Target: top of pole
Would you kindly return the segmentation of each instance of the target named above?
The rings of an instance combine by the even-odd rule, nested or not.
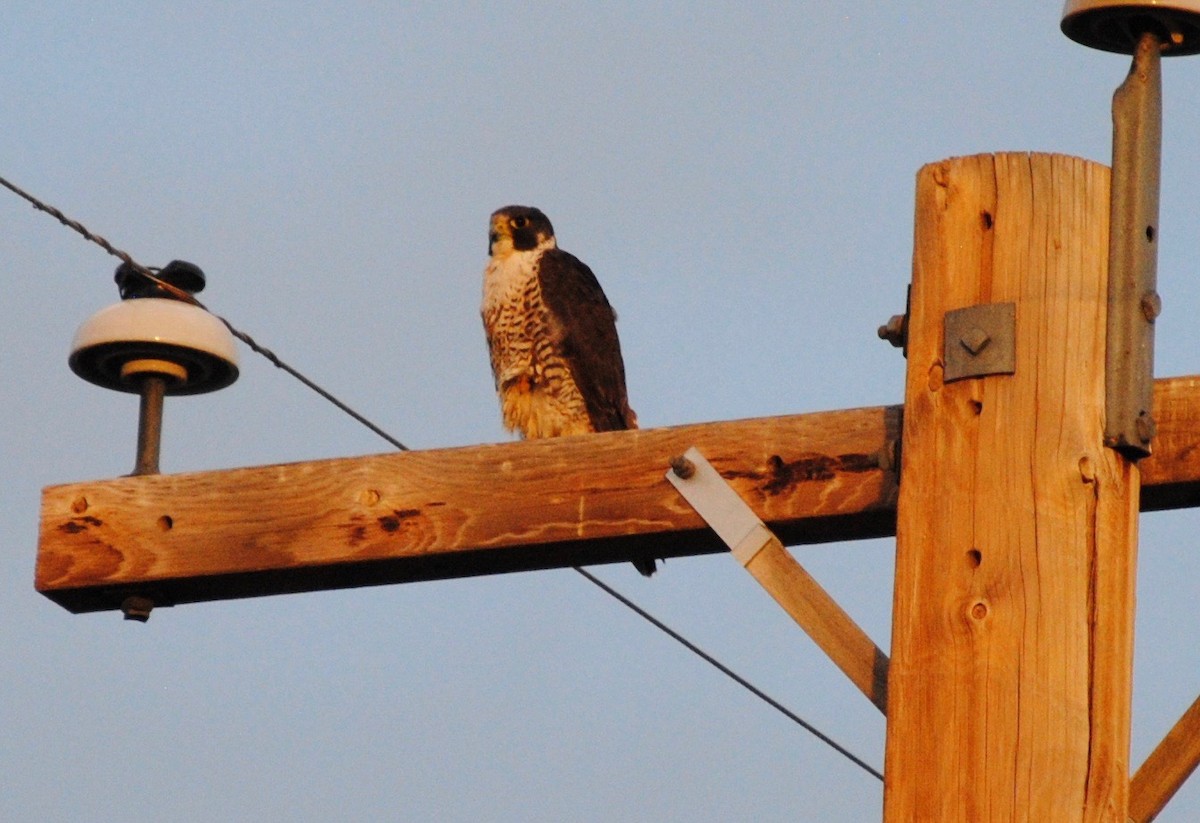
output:
[[[1200,0],[1065,0],[1061,28],[1068,37],[1086,46],[1116,53],[1133,54],[1141,35],[1148,32],[1157,35],[1162,47],[1162,56],[1180,56],[1200,53]]]

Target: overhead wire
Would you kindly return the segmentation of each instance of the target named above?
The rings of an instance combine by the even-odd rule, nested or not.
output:
[[[628,598],[581,567],[575,566],[574,570],[621,603],[747,690],[791,720],[868,773],[883,782],[882,774],[841,745],[712,656]]]
[[[135,261],[130,254],[116,247],[103,237],[92,232],[79,222],[68,217],[60,210],[40,200],[1,176],[0,184],[31,204],[35,209],[44,212],[125,263],[135,272],[175,298],[209,312],[226,327],[233,336],[241,341],[276,367],[284,371],[342,411],[401,451],[409,451],[408,447],[328,391],[280,358],[271,350],[261,345],[248,334],[240,330],[225,318],[213,312],[191,293],[162,279],[149,268]]]
[[[210,313],[226,327],[234,337],[246,344],[250,349],[290,375],[401,451],[409,451],[408,447],[299,371],[282,360],[271,350],[261,345],[248,334],[236,328],[226,319],[210,310],[192,294],[162,279],[152,270],[134,260],[130,254],[113,245],[105,238],[92,232],[79,222],[70,218],[60,210],[42,201],[1,176],[0,184],[31,204],[34,208],[51,216],[83,237],[124,262],[135,272],[176,298]],[[581,567],[572,566],[580,575],[751,693],[803,728],[832,749],[880,781],[884,779],[880,772],[812,725],[628,598]]]

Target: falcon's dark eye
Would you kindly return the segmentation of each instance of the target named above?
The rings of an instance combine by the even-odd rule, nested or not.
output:
[[[528,218],[521,216],[513,218],[512,223],[513,227],[519,229],[526,227],[528,223]]]

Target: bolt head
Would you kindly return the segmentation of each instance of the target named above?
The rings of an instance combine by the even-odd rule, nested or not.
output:
[[[674,474],[681,479],[690,479],[695,473],[695,464],[683,455],[679,455],[671,458],[669,464]]]
[[[960,338],[960,343],[967,352],[973,356],[977,356],[991,343],[990,337],[982,328],[974,327]]]
[[[1161,313],[1162,309],[1162,301],[1160,296],[1156,292],[1150,291],[1141,298],[1140,304],[1143,314],[1148,322],[1153,323]]]

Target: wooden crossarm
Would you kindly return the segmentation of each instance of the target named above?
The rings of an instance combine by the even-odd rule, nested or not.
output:
[[[158,605],[622,561],[639,556],[673,557],[722,551],[724,546],[662,476],[671,457],[696,444],[785,541],[805,542],[885,535],[894,531],[896,480],[887,464],[900,431],[899,408],[875,408],[322,461],[189,474],[129,477],[45,488],[35,585],[44,594],[73,612],[117,608],[128,595],[142,594]]]
[[[695,444],[785,544],[794,545],[894,535],[897,488],[892,464],[900,434],[900,405],[522,442],[381,455],[187,474],[128,477],[51,486],[44,490],[36,574],[36,589],[74,613],[115,608],[130,594],[147,594],[159,605],[623,561],[639,556],[675,557],[724,551],[723,545],[662,477],[670,459]],[[1156,410],[1159,432],[1154,455],[1143,461],[1143,511],[1200,505],[1200,379],[1198,375],[1157,381]]]

